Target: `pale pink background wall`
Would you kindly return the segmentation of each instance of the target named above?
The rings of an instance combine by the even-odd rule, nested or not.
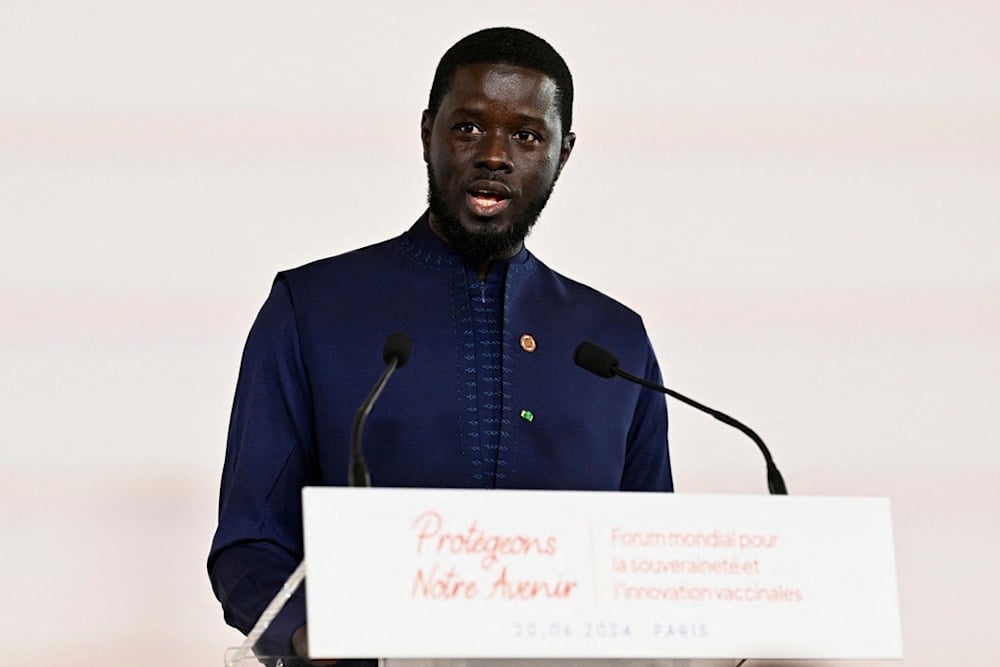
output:
[[[753,424],[773,448],[794,493],[889,495],[894,508],[906,665],[985,664],[997,657],[1000,454],[997,450],[1000,208],[1000,6],[992,2],[652,2],[358,3],[312,2],[6,2],[0,4],[0,260],[0,648],[3,663],[139,664],[221,664],[222,649],[240,638],[224,626],[204,573],[229,406],[243,338],[275,271],[399,233],[421,212],[425,186],[417,126],[436,59],[457,37],[490,24],[514,24],[537,30],[564,52],[577,80],[577,148],[530,245],[548,263],[621,299],[643,313],[671,385]],[[679,491],[762,492],[762,465],[749,442],[678,405],[671,423]]]

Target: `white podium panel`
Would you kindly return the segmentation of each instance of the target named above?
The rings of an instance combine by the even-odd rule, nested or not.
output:
[[[323,487],[303,490],[310,644],[315,657],[474,658],[776,658],[889,659],[902,657],[889,504],[886,499],[531,491],[356,489]]]
[[[380,667],[512,667],[584,667],[734,667],[736,660],[647,659],[522,659],[514,660],[506,659],[384,659],[380,661]]]

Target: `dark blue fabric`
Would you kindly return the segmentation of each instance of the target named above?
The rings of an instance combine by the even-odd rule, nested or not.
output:
[[[667,417],[663,396],[622,381],[599,378],[576,367],[571,357],[579,341],[587,339],[613,350],[625,368],[659,382],[659,368],[639,316],[606,296],[553,272],[525,249],[508,263],[496,265],[481,286],[469,266],[429,229],[425,215],[402,237],[279,274],[248,336],[232,411],[220,496],[219,523],[207,564],[214,589],[229,623],[246,633],[303,555],[300,492],[304,485],[346,485],[350,428],[355,411],[382,370],[381,349],[390,331],[405,331],[415,342],[409,363],[395,374],[368,418],[364,442],[374,486],[414,487],[671,491],[672,485],[667,444]],[[273,654],[289,653],[291,633],[305,621],[304,594],[295,596],[262,640],[261,648]],[[533,336],[538,349],[525,352],[519,341],[523,333]],[[525,409],[534,415],[530,421],[519,416]]]
[[[505,365],[509,359],[509,352],[503,345],[501,308],[507,263],[494,263],[485,277],[479,278],[477,267],[467,265],[467,277],[475,354],[465,355],[468,392],[466,398],[470,407],[466,420],[469,437],[477,441],[469,447],[473,465],[481,469],[472,476],[481,488],[495,488],[503,482],[507,448],[505,441],[509,438],[510,414],[509,397],[504,390],[503,378],[506,374]]]

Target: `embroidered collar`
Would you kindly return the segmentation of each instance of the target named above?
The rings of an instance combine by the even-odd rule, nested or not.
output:
[[[428,220],[429,215],[427,211],[417,220],[405,234],[406,238],[415,246],[424,252],[429,254],[449,256],[468,264],[456,251],[437,236],[430,228]],[[526,264],[532,255],[523,244],[521,250],[513,257],[508,260],[501,260],[502,263],[506,263],[513,266]]]

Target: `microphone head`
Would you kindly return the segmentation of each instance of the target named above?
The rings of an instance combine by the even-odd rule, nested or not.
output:
[[[396,359],[396,369],[400,368],[404,366],[412,354],[413,343],[411,338],[402,332],[392,332],[387,338],[383,350],[383,360],[386,365],[394,358]]]
[[[582,368],[601,377],[610,378],[615,376],[620,366],[619,360],[608,350],[588,341],[584,341],[577,346],[574,353],[574,362]]]

